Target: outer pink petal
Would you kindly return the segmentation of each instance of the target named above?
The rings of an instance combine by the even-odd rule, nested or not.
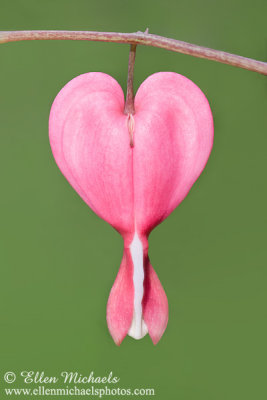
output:
[[[143,309],[143,317],[146,324],[148,328],[148,332],[154,344],[157,344],[164,332],[167,326],[168,320],[168,302],[167,297],[159,279],[150,262],[148,257],[146,257],[145,262],[145,273],[144,286]]]
[[[213,143],[213,121],[211,111],[207,100],[203,93],[193,82],[181,75],[170,72],[159,72],[146,79],[140,87],[135,98],[135,130],[134,139],[135,143],[134,154],[134,183],[135,213],[136,223],[139,231],[147,233],[170,214],[184,198],[202,171],[208,159]]]
[[[127,334],[131,325],[133,314],[134,291],[133,280],[133,265],[129,249],[124,249],[123,257],[119,271],[109,296],[107,307],[107,322],[110,333],[113,339],[118,346],[120,344]]]
[[[95,72],[78,76],[68,83],[58,94],[52,105],[49,122],[49,133],[51,146],[54,157],[62,173],[82,198],[99,216],[107,221],[123,234],[133,230],[133,208],[132,151],[129,145],[129,134],[127,128],[127,117],[123,114],[124,100],[122,89],[116,81],[108,75]]]

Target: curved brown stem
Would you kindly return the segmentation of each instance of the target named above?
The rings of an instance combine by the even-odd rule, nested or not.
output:
[[[99,41],[123,43],[144,45],[162,48],[172,51],[212,60],[267,75],[267,63],[217,50],[212,49],[181,41],[163,37],[152,34],[139,32],[135,33],[98,32],[90,31],[0,31],[0,43],[5,43],[14,41],[29,40],[78,40]]]

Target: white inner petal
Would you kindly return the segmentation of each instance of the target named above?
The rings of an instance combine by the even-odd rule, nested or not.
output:
[[[133,263],[133,268],[134,298],[134,307],[133,318],[131,326],[128,332],[128,335],[136,339],[140,339],[144,337],[148,332],[147,327],[143,319],[142,312],[142,302],[144,291],[143,285],[144,281],[143,251],[142,243],[139,238],[136,232],[135,233],[133,240],[130,246],[130,251]]]

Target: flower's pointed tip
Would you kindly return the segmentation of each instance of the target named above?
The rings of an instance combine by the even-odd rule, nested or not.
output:
[[[158,332],[148,332],[153,344],[155,345],[159,344],[158,343],[161,339],[166,329],[168,321],[168,317],[167,320],[167,321],[162,324],[157,331]]]
[[[127,328],[123,327],[123,323],[122,326],[121,326],[113,320],[109,318],[109,312],[107,312],[107,324],[109,332],[116,346],[120,347],[120,346],[127,335]]]
[[[120,328],[118,323],[110,318],[109,309],[107,312],[107,323],[109,331],[110,334],[115,344],[119,347],[125,338],[127,334],[127,329],[125,329],[125,327]]]
[[[158,343],[161,339],[166,329],[168,320],[162,328],[158,333],[149,333],[151,339],[154,345],[157,345]]]
[[[121,344],[125,337],[126,336],[122,337],[118,337],[111,334],[113,340],[115,344],[116,344],[119,348]]]
[[[151,338],[152,342],[154,345],[155,347],[157,345],[161,337],[162,336],[158,337]]]

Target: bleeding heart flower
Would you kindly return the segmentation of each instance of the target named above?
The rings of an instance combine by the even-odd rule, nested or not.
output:
[[[141,338],[148,332],[154,344],[158,342],[166,327],[168,319],[168,304],[166,294],[148,258],[148,237],[153,228],[164,220],[185,197],[205,166],[213,144],[213,119],[207,99],[202,92],[193,82],[181,75],[169,72],[159,72],[147,78],[140,87],[135,98],[135,114],[124,115],[124,97],[122,89],[111,76],[101,73],[87,73],[73,79],[58,94],[52,106],[49,123],[50,141],[54,157],[62,173],[82,198],[94,212],[114,227],[124,238],[124,251],[121,265],[115,282],[111,290],[107,306],[107,321],[110,332],[116,344],[120,344],[127,334],[137,339]]]

